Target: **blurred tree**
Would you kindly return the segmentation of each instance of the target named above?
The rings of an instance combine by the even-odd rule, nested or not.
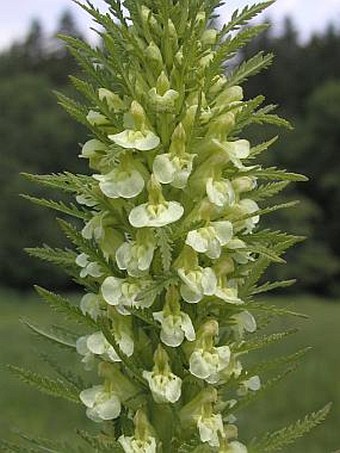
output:
[[[85,139],[83,129],[69,121],[68,117],[57,104],[51,92],[53,87],[47,78],[41,75],[22,74],[6,80],[0,80],[0,103],[2,110],[0,125],[0,135],[2,139],[2,164],[0,170],[0,181],[2,192],[0,199],[0,211],[7,214],[0,217],[0,248],[1,252],[0,267],[0,283],[21,288],[35,281],[42,283],[48,281],[54,285],[62,284],[66,281],[65,277],[51,269],[47,271],[40,263],[25,256],[22,248],[38,243],[51,242],[55,244],[61,241],[56,229],[53,214],[37,208],[36,211],[24,200],[19,197],[20,193],[31,192],[31,189],[19,174],[20,171],[38,173],[57,172],[66,168],[74,171],[81,170],[81,161],[77,158],[81,136]]]
[[[22,50],[24,57],[33,65],[41,62],[44,55],[44,48],[45,42],[43,33],[43,29],[41,23],[37,20],[33,20],[25,42],[23,43]]]

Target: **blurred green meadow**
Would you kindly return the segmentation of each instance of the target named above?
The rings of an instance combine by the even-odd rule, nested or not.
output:
[[[275,430],[332,401],[333,405],[331,414],[325,423],[286,452],[328,453],[337,451],[340,447],[339,423],[340,417],[340,363],[339,359],[340,343],[340,304],[323,299],[304,296],[296,297],[270,299],[269,302],[285,306],[289,305],[294,310],[305,313],[311,317],[307,320],[298,318],[277,320],[272,328],[283,330],[298,327],[301,331],[281,343],[268,348],[265,358],[261,352],[261,359],[275,357],[281,354],[288,354],[309,345],[314,348],[307,354],[299,368],[275,388],[269,390],[265,397],[257,401],[245,411],[238,414],[241,435],[245,431],[249,439],[268,430]],[[76,442],[75,430],[80,428],[93,429],[93,423],[87,420],[82,406],[51,398],[20,382],[2,366],[0,372],[0,436],[7,439],[13,438],[15,429],[32,435]],[[25,295],[3,290],[0,294],[1,315],[0,328],[1,353],[1,365],[9,363],[39,371],[47,372],[47,367],[38,356],[44,344],[22,325],[19,318],[28,318],[37,325],[49,325],[57,322],[54,316],[34,294]],[[43,348],[53,361],[75,372],[81,370],[77,356],[51,347]]]

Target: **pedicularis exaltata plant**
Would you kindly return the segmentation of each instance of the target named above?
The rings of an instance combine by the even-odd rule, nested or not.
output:
[[[34,330],[48,339],[75,350],[85,369],[96,370],[96,377],[91,387],[83,388],[70,376],[55,380],[13,367],[13,371],[48,393],[82,404],[87,416],[103,428],[99,436],[82,433],[88,451],[161,452],[207,452],[234,453],[279,451],[325,418],[328,407],[291,426],[247,442],[246,427],[238,433],[237,413],[291,370],[304,351],[246,367],[244,357],[251,352],[286,336],[287,332],[263,335],[257,332],[273,317],[295,313],[254,299],[256,294],[290,285],[291,281],[258,283],[271,262],[281,263],[284,252],[301,239],[284,232],[261,228],[260,217],[295,203],[276,204],[268,200],[294,181],[303,181],[305,177],[274,168],[263,168],[256,160],[259,154],[275,143],[276,138],[254,145],[242,137],[243,129],[252,124],[266,123],[289,127],[289,123],[272,113],[274,106],[263,106],[264,96],[245,100],[241,83],[270,64],[273,55],[260,54],[238,65],[234,57],[239,49],[265,29],[266,25],[246,26],[249,21],[273,2],[269,1],[236,11],[228,24],[217,30],[214,26],[219,0],[105,0],[109,9],[104,15],[88,2],[81,5],[100,26],[101,46],[96,49],[71,36],[64,39],[84,70],[84,78],[70,78],[85,100],[80,103],[59,93],[60,104],[75,118],[89,128],[89,140],[82,145],[80,157],[87,160],[91,172],[87,175],[63,174],[26,176],[38,183],[65,191],[76,199],[72,202],[28,198],[79,219],[72,223],[60,219],[61,228],[74,245],[74,250],[60,250],[47,247],[30,249],[31,254],[61,265],[83,288],[83,295],[78,306],[42,288],[37,288],[40,295],[55,308],[82,324],[83,334],[74,339],[70,331],[47,332],[28,324]],[[263,372],[278,367],[284,368],[276,377],[266,380]],[[72,451],[72,446],[59,447],[55,451]]]

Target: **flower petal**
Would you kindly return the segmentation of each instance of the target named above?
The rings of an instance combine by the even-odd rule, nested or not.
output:
[[[101,291],[104,299],[108,304],[113,305],[117,305],[120,303],[120,299],[122,294],[122,285],[124,281],[125,280],[114,277],[107,277],[104,281],[101,287]]]
[[[204,268],[202,274],[202,285],[204,292],[205,295],[212,295],[215,293],[217,284],[217,279],[215,273],[212,268],[207,267],[209,268]]]
[[[156,157],[153,163],[153,173],[158,181],[163,184],[168,184],[173,181],[176,170],[169,157],[169,154],[163,154],[156,156]]]
[[[128,149],[135,149],[143,151],[151,150],[156,148],[160,143],[160,138],[151,131],[146,131],[144,132],[127,129],[120,133],[108,136],[110,140],[111,140],[121,147]]]
[[[83,402],[83,404],[89,408],[93,408],[95,404],[98,393],[104,391],[104,386],[100,385],[97,385],[82,391],[79,396],[81,401]]]
[[[194,341],[196,338],[195,330],[190,317],[188,314],[182,312],[181,315],[181,321],[182,321],[181,325],[182,329],[184,332],[185,336],[188,341]]]
[[[130,224],[136,228],[151,227],[161,227],[175,222],[181,218],[184,213],[184,209],[182,205],[177,202],[171,201],[167,203],[167,206],[163,205],[159,205],[159,209],[154,209],[155,214],[148,209],[150,207],[149,203],[145,203],[134,208],[130,212],[129,216],[129,220]]]
[[[233,227],[231,222],[227,221],[221,221],[219,222],[213,222],[213,226],[216,232],[216,234],[217,238],[222,246],[226,245],[232,238],[233,234]]]
[[[100,355],[105,353],[109,345],[102,332],[100,331],[88,336],[87,341],[87,346],[88,348],[92,353]]]
[[[100,404],[98,404],[97,409],[98,416],[103,420],[109,420],[116,419],[119,415],[121,411],[121,404],[119,399],[116,395],[112,395],[109,399]]]

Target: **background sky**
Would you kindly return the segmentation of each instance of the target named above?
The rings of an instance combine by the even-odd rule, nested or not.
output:
[[[40,19],[44,25],[47,31],[53,31],[62,11],[68,9],[73,12],[79,22],[79,26],[84,30],[88,29],[89,25],[89,20],[86,14],[77,5],[73,4],[71,0],[0,0],[1,7],[0,28],[0,48],[8,47],[13,41],[19,39],[24,36],[31,21],[35,18]],[[322,31],[328,23],[333,22],[337,28],[340,28],[340,0],[277,0],[276,4],[270,7],[267,14],[271,16],[278,28],[282,19],[286,15],[292,15],[301,35],[301,39],[307,39],[311,32],[315,32]],[[226,4],[221,10],[222,17],[226,19],[234,9],[242,7],[256,0],[227,0]],[[94,4],[100,7],[104,6],[103,0],[93,0]]]

